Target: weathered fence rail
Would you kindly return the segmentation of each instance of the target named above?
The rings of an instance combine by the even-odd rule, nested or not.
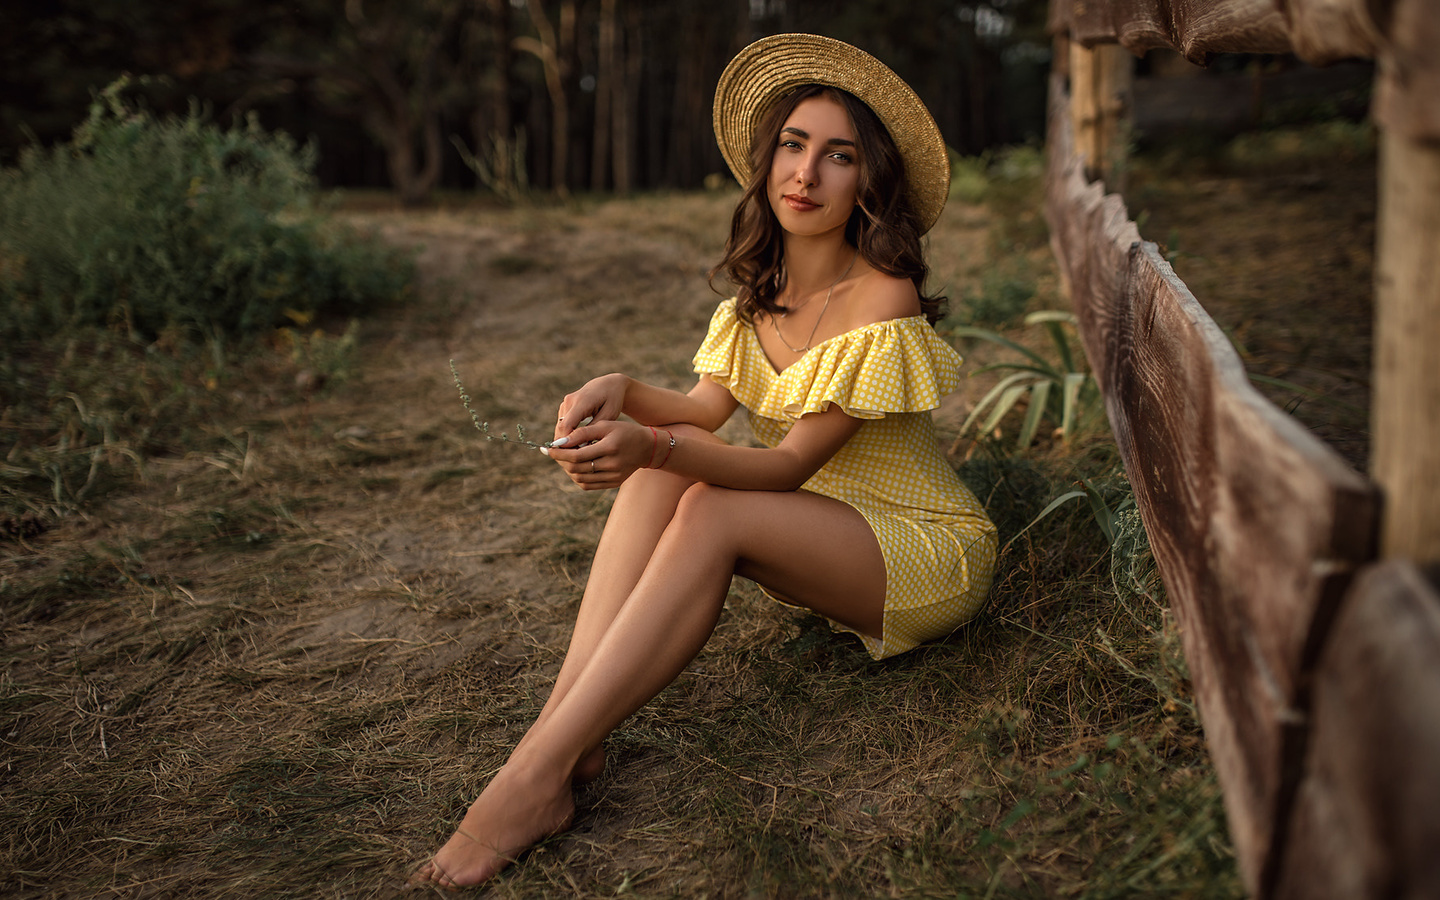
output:
[[[1114,56],[1099,61],[1077,42],[1052,83],[1046,210],[1054,248],[1162,576],[1174,606],[1245,884],[1254,896],[1295,898],[1440,897],[1440,654],[1440,598],[1414,565],[1399,559],[1377,564],[1387,481],[1370,482],[1255,391],[1229,342],[1152,244],[1142,240],[1121,199],[1093,178],[1113,168],[1102,133],[1125,104],[1111,89]],[[1136,51],[1165,45],[1202,60],[1209,52],[1291,49],[1297,20],[1311,45],[1381,53],[1382,77],[1395,81],[1395,53],[1378,25],[1346,45],[1339,35],[1310,35],[1317,22],[1356,21],[1363,8],[1350,0],[1289,0],[1285,15],[1265,0],[1204,3],[1199,0],[1054,0],[1051,23],[1075,41],[1119,41]],[[1390,550],[1435,547],[1440,534],[1395,534],[1398,528],[1430,529],[1439,520],[1413,494],[1429,495],[1440,475],[1426,452],[1404,456],[1403,471],[1429,475],[1398,503],[1411,509],[1403,525],[1386,521]],[[1440,306],[1428,284],[1404,298],[1411,329],[1427,335],[1440,326]],[[1410,201],[1409,220],[1419,220],[1431,260],[1440,256],[1440,197]],[[1379,290],[1401,273],[1400,291],[1413,286],[1412,250],[1387,277],[1384,261],[1397,253],[1381,246]],[[1404,388],[1409,416],[1436,418],[1440,403],[1416,407],[1435,387]],[[1440,10],[1403,19],[1423,33],[1440,25]],[[1440,69],[1423,65],[1405,71],[1436,76],[1430,101],[1440,102]],[[1376,347],[1380,366],[1407,350]],[[1377,393],[1398,383],[1376,375]]]

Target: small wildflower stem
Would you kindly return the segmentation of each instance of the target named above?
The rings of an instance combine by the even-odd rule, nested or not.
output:
[[[471,398],[460,377],[455,363],[453,359],[449,363],[454,382],[460,395],[464,407],[469,414],[474,425],[485,437],[486,441],[498,441],[504,443],[520,444],[535,449],[550,447],[550,442],[537,443],[526,438],[524,429],[522,425],[516,424],[517,439],[511,439],[507,433],[502,433],[498,436],[491,433],[488,421],[482,421],[471,405]]]

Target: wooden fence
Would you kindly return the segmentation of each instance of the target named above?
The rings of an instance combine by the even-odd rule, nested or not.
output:
[[[1440,45],[1440,10],[1425,0],[1286,0],[1052,0],[1051,22],[1060,52],[1052,84],[1046,210],[1054,249],[1179,626],[1245,885],[1258,898],[1440,897],[1440,597],[1421,571],[1440,560],[1440,374],[1425,358],[1440,329],[1440,54],[1420,49]],[[1294,52],[1317,64],[1348,56],[1376,57],[1380,74],[1375,109],[1382,133],[1374,417],[1376,481],[1361,475],[1255,391],[1227,339],[1101,179],[1121,172],[1110,135],[1125,115],[1125,62],[1115,42],[1134,52],[1170,46],[1198,63],[1221,51]]]

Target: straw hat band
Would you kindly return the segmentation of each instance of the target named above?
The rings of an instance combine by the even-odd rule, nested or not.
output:
[[[943,137],[922,101],[900,77],[872,56],[848,44],[818,35],[788,34],[763,38],[741,51],[726,68],[717,85],[713,116],[718,145],[731,171],[743,185],[752,174],[749,154],[752,138],[766,112],[783,97],[801,85],[818,84],[845,90],[865,103],[884,124],[904,160],[911,202],[924,231],[932,227],[944,206],[949,190],[949,162]]]

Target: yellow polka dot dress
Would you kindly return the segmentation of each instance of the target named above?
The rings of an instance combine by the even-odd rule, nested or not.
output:
[[[960,355],[938,336],[922,315],[867,325],[819,343],[779,374],[759,346],[753,329],[737,319],[734,299],[720,303],[694,361],[695,371],[726,387],[748,411],[755,436],[766,446],[775,447],[801,416],[837,405],[864,424],[802,488],[847,503],[861,513],[873,529],[885,559],[887,581],[882,640],[857,633],[873,658],[880,659],[900,653],[926,640],[944,636],[976,614],[986,598],[992,578],[997,544],[995,529],[975,495],[962,483],[941,453],[930,412],[959,384]],[[834,622],[836,630],[854,631]]]

